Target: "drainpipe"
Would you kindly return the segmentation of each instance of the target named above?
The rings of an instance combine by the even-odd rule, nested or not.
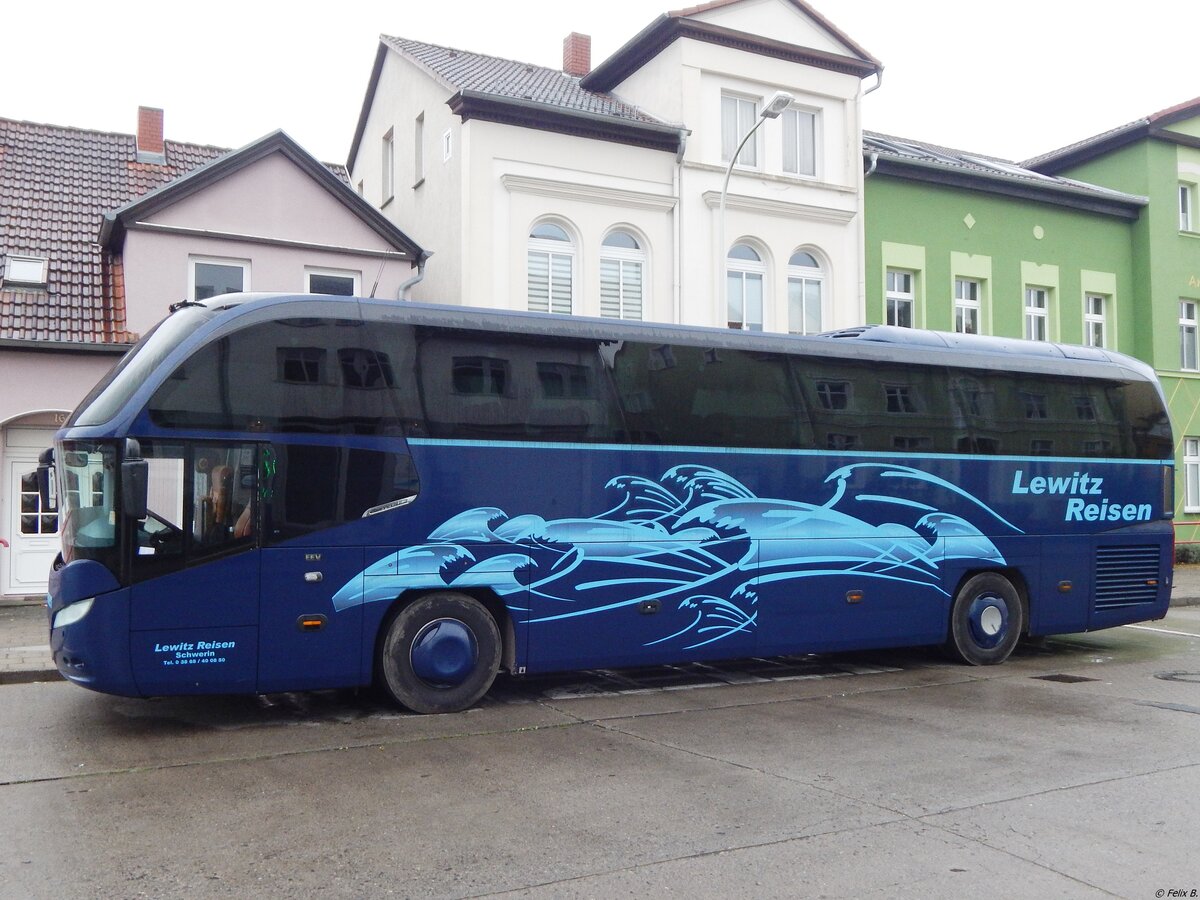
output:
[[[884,67],[880,65],[876,73],[877,80],[875,85],[863,92],[862,97],[864,97],[868,94],[878,89],[882,83],[882,75]]]
[[[859,255],[861,263],[859,271],[858,290],[859,317],[861,321],[866,322],[866,270],[865,199],[865,180],[875,172],[878,160],[878,152],[872,151],[869,157],[870,163],[860,182],[860,201],[862,205],[857,233]],[[859,132],[861,137],[861,99],[881,87],[884,66],[880,65],[876,71],[876,84],[861,93],[858,98]]]
[[[410,300],[408,293],[412,287],[421,282],[425,276],[425,269],[428,258],[433,254],[425,251],[417,260],[417,273],[412,277],[401,284],[398,289],[397,294],[397,300]]]
[[[688,133],[688,129],[679,129],[679,148],[675,157],[675,167],[673,171],[675,205],[673,216],[673,249],[674,261],[673,266],[674,320],[676,324],[683,324],[682,293],[682,262],[680,257],[683,245],[682,199],[682,173]]]

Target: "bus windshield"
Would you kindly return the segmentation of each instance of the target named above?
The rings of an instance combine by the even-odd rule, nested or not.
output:
[[[67,441],[57,455],[62,503],[62,541],[64,561],[69,562],[76,559],[91,559],[103,563],[112,571],[118,571],[117,562],[116,447],[113,443],[86,441]]]

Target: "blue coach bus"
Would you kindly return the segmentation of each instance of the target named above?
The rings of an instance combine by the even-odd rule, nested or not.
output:
[[[1076,632],[1163,617],[1168,605],[1172,559],[1172,435],[1153,370],[1130,358],[1097,349],[876,326],[809,338],[330,297],[233,294],[177,307],[80,405],[45,456],[45,484],[56,486],[64,543],[48,595],[53,657],[65,678],[95,690],[131,696],[320,689],[378,684],[400,704],[418,712],[460,711],[482,698],[500,669],[517,674],[939,643],[968,665],[1002,663],[1021,636]]]

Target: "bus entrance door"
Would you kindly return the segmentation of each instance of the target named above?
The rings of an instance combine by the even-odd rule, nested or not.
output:
[[[191,693],[253,693],[256,678],[259,557],[256,552],[245,552],[171,573],[134,585],[131,592],[130,650],[137,686],[144,695]]]
[[[358,604],[337,612],[331,600],[335,592],[353,578],[362,578],[364,555],[363,548],[266,548],[262,553],[262,596],[260,626],[259,692],[341,687],[361,684],[364,663],[362,645],[363,608]]]

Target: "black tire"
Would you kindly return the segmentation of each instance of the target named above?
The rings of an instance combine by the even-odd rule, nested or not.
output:
[[[501,639],[495,619],[482,604],[469,596],[453,593],[434,593],[423,596],[400,610],[392,620],[380,646],[379,666],[380,686],[396,702],[417,713],[445,713],[462,711],[472,706],[490,689],[498,670],[501,652]]]
[[[992,665],[1002,663],[1011,653],[1019,640],[1024,627],[1024,614],[1018,592],[1007,578],[995,573],[982,573],[969,578],[956,594],[951,609],[948,636],[944,649],[951,658],[970,665]]]

